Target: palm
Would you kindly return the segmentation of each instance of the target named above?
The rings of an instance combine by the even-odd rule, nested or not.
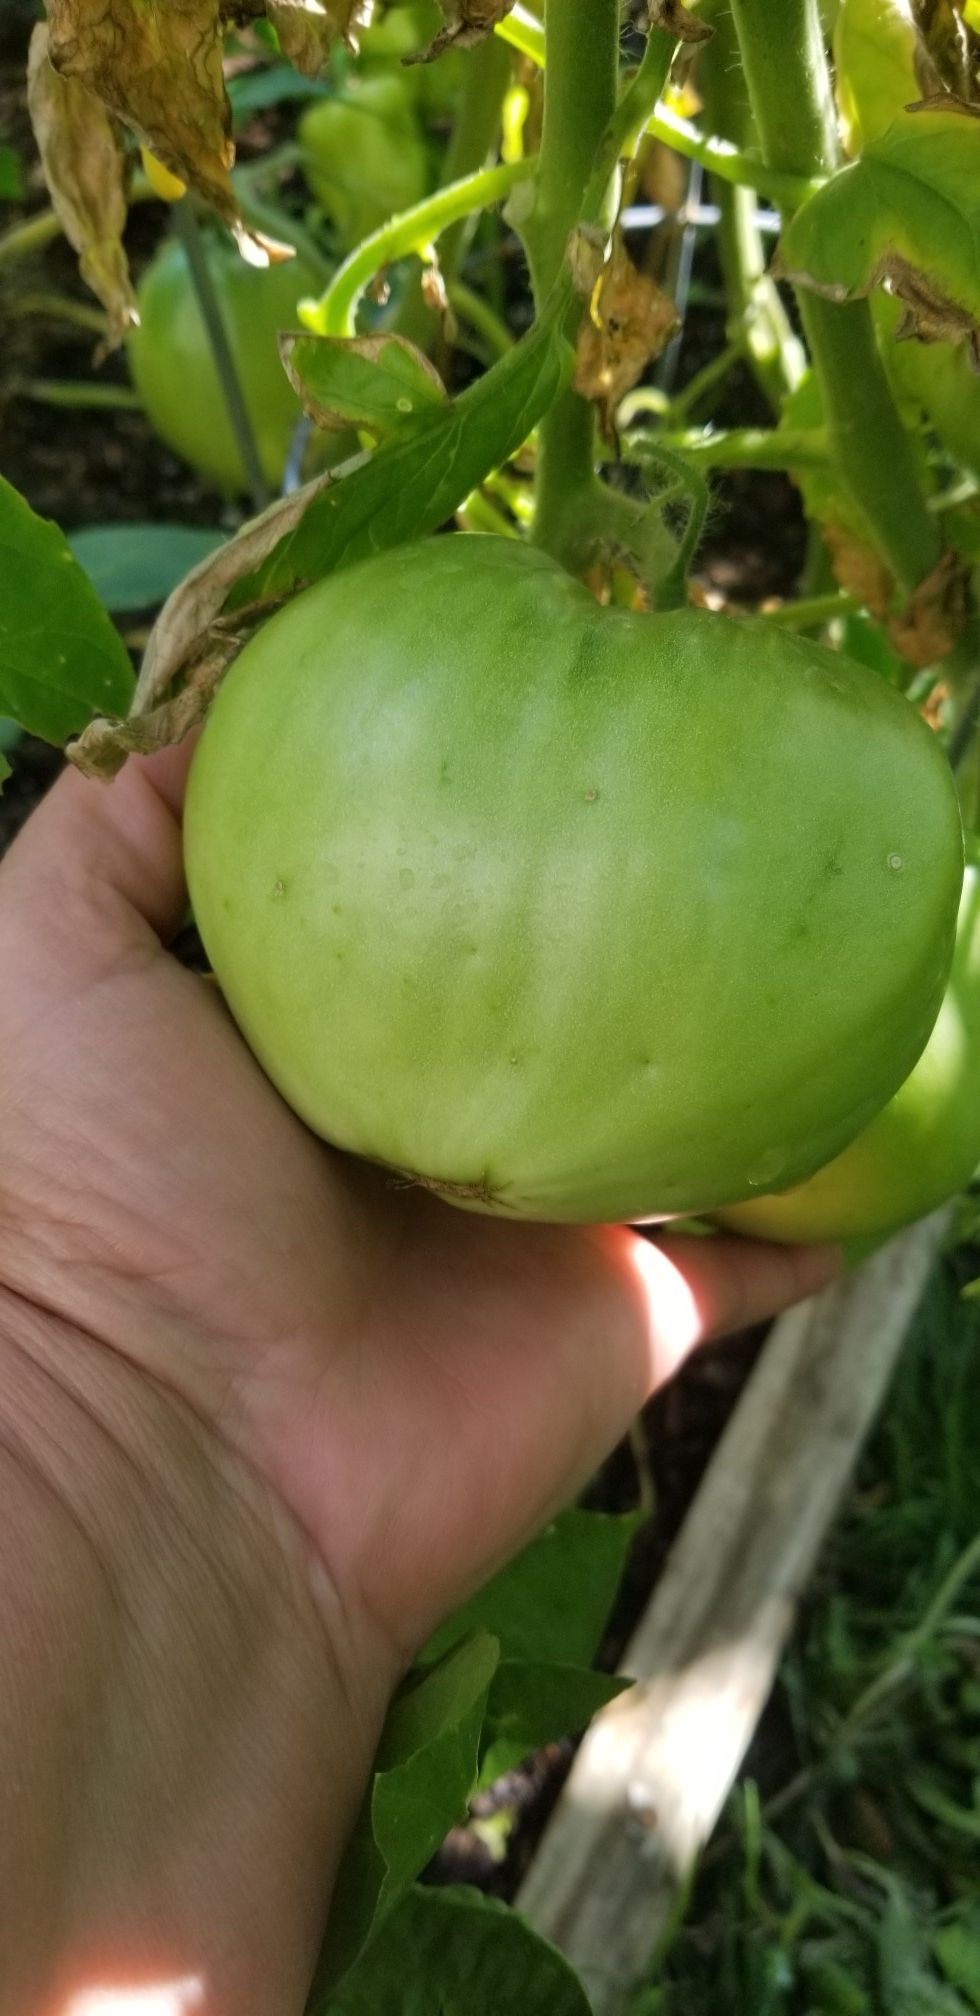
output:
[[[176,1389],[265,1474],[317,1543],[342,1591],[351,1584],[397,1643],[410,1646],[582,1479],[655,1384],[713,1322],[775,1306],[813,1285],[825,1265],[755,1247],[655,1250],[624,1231],[525,1227],[464,1215],[322,1148],[285,1108],[241,1042],[214,989],[179,967],[160,947],[183,906],[178,836],[169,805],[179,798],[183,765],[176,756],[149,770],[133,765],[108,792],[69,776],[55,790],[0,875],[0,916],[11,976],[0,1004],[0,1267],[8,1285],[70,1317]]]

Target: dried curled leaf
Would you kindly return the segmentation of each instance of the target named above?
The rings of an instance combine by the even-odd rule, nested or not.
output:
[[[496,23],[504,19],[514,6],[514,0],[440,0],[445,18],[444,25],[425,49],[402,59],[407,63],[430,62],[450,48],[465,48],[477,45],[491,34]]]
[[[28,103],[51,201],[64,232],[79,257],[81,276],[106,308],[110,324],[102,353],[119,345],[137,315],[122,236],[126,218],[126,166],[119,130],[100,102],[79,82],[61,77],[49,61],[47,26],[39,22],[31,37],[28,71]]]
[[[713,29],[706,21],[699,19],[679,0],[649,0],[649,27],[661,29],[689,44],[703,43],[713,35]]]
[[[621,398],[637,383],[648,363],[661,354],[679,324],[675,304],[631,260],[620,236],[615,237],[610,257],[595,284],[589,311],[579,330],[575,389],[598,404],[604,428],[609,432],[613,413]]]
[[[937,87],[968,103],[976,103],[980,95],[980,36],[970,27],[953,0],[912,0],[912,15],[923,46],[936,78]]]
[[[149,755],[180,742],[189,731],[203,721],[226,668],[245,643],[249,626],[241,622],[222,638],[212,637],[202,644],[202,655],[189,663],[185,683],[177,694],[144,712],[134,712],[124,721],[115,722],[105,717],[96,718],[67,749],[68,758],[86,777],[109,782],[132,754]]]
[[[148,7],[135,0],[48,0],[51,61],[62,76],[83,83],[115,116],[122,120],[171,172],[199,192],[231,226],[238,226],[238,211],[229,176],[233,156],[230,110],[224,86],[222,63],[223,24],[218,0],[167,0],[167,4]]]
[[[969,571],[958,554],[947,550],[935,568],[927,575],[900,609],[895,608],[895,581],[877,554],[848,528],[831,522],[824,530],[835,578],[845,591],[855,596],[886,629],[893,646],[905,662],[919,669],[945,659],[963,632],[969,609]]]
[[[266,16],[276,31],[283,55],[306,76],[316,76],[327,59],[332,43],[339,37],[354,54],[358,51],[358,31],[370,24],[374,0],[221,0],[222,14],[231,23]]]
[[[852,156],[882,137],[894,118],[916,103],[949,107],[950,99],[976,104],[980,98],[980,38],[970,30],[952,0],[841,0],[833,33],[836,89],[847,153]]]
[[[895,648],[908,663],[916,667],[926,666],[946,657],[964,631],[970,608],[969,571],[955,552],[946,551],[933,571],[919,584],[905,607],[890,618],[887,627]]]

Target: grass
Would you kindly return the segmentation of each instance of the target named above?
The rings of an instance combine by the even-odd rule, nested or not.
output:
[[[979,1219],[975,1208],[961,1228],[965,1236],[938,1266],[914,1326],[892,1394],[808,1595],[768,1714],[741,1783],[693,1884],[687,1910],[630,2016],[975,2016],[980,2009],[980,1299],[966,1291],[980,1270]]]

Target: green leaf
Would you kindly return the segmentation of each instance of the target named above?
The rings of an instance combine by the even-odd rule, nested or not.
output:
[[[454,1647],[435,1667],[414,1673],[394,1700],[385,1724],[372,1782],[339,1872],[319,1979],[322,1985],[338,1980],[353,1960],[384,1906],[426,1866],[450,1828],[463,1817],[477,1778],[480,1737],[491,1683],[499,1658],[499,1643],[486,1633],[476,1633]]]
[[[576,1666],[508,1659],[500,1664],[491,1682],[484,1733],[484,1746],[480,1769],[480,1785],[488,1785],[544,1745],[583,1730],[600,1708],[629,1688],[631,1683],[623,1678]]]
[[[329,89],[324,83],[301,74],[287,62],[257,66],[225,80],[235,128],[239,128],[256,112],[284,102],[304,100],[329,95]]]
[[[931,1964],[929,1933],[909,1896],[897,1881],[893,1880],[889,1886],[888,1900],[878,1924],[878,1980],[883,2016],[969,2016],[968,2007],[955,1991],[939,1983]]]
[[[314,2000],[310,2016],[589,2016],[589,2004],[579,1980],[563,1956],[539,1937],[516,1912],[476,1891],[462,1888],[414,1889],[405,1892],[385,1918],[377,1934],[339,1990],[326,2003]]]
[[[562,328],[569,302],[568,285],[560,285],[525,337],[482,378],[445,406],[432,409],[387,442],[367,461],[318,494],[293,530],[282,538],[260,568],[238,583],[228,602],[230,610],[268,595],[279,596],[365,556],[438,530],[477,485],[518,450],[568,378],[575,360]]]
[[[108,609],[121,614],[153,608],[162,602],[192,568],[226,542],[221,530],[173,524],[135,522],[93,526],[69,536],[68,544]]]
[[[837,95],[849,154],[855,154],[881,136],[899,112],[921,96],[914,69],[918,37],[905,0],[842,0],[834,31],[835,76]]]
[[[0,199],[18,202],[24,200],[25,188],[22,163],[18,150],[7,144],[0,144]]]
[[[21,738],[22,731],[18,723],[6,717],[0,716],[0,751],[7,751],[15,747]]]
[[[900,114],[856,162],[838,172],[800,208],[784,230],[779,257],[779,272],[796,282],[840,302],[862,297],[886,280],[908,306],[908,327],[929,337],[968,341],[980,357],[980,174],[980,116],[966,108]]]
[[[3,787],[6,782],[12,774],[11,766],[0,749],[0,795],[2,795]]]
[[[318,425],[333,428],[361,427],[380,437],[392,434],[420,410],[446,404],[446,393],[437,373],[427,358],[404,338],[396,334],[377,334],[346,339],[287,333],[280,338],[280,354],[288,377],[308,413]]]
[[[562,1514],[439,1630],[422,1651],[423,1661],[439,1657],[455,1642],[472,1630],[491,1631],[500,1642],[502,1659],[583,1667],[593,1660],[614,1600],[633,1538],[642,1522],[642,1514],[608,1515],[573,1508]]]
[[[980,1912],[972,1910],[939,1931],[933,1939],[933,1950],[946,1979],[965,1994],[976,2011],[980,2011]]]
[[[133,691],[133,673],[125,646],[58,526],[37,516],[14,488],[0,477],[0,709],[36,735],[60,745],[80,731],[96,713],[124,714]]]

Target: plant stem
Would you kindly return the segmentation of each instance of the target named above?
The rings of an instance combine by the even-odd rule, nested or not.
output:
[[[713,178],[713,194],[720,212],[718,245],[727,299],[730,335],[741,329],[744,353],[766,398],[778,414],[783,399],[798,387],[806,367],[804,348],[794,332],[774,281],[767,274],[767,256],[755,218],[757,200],[754,189],[734,186]]]
[[[7,311],[17,317],[39,316],[53,319],[104,337],[108,327],[108,320],[104,311],[53,290],[38,289],[18,294],[10,304]]]
[[[0,236],[0,265],[43,249],[62,234],[62,225],[53,208],[46,208],[14,225]],[[145,175],[140,171],[135,175],[129,195],[129,205],[149,200],[158,200]]]
[[[910,593],[937,563],[941,552],[941,537],[928,512],[911,443],[902,425],[879,356],[867,302],[842,307],[799,289],[800,312],[815,372],[822,392],[832,458],[873,542],[903,590]],[[832,172],[838,164],[832,93],[817,0],[730,0],[749,95],[766,162],[781,171],[810,176]]]
[[[765,622],[777,627],[803,631],[821,627],[841,617],[860,612],[862,605],[858,598],[838,591],[830,591],[826,594],[796,599],[759,612]]]
[[[258,512],[269,502],[269,491],[262,469],[254,433],[229,343],[219,300],[212,279],[192,198],[185,196],[172,205],[175,228],[185,253],[195,294],[206,329],[238,451],[241,456],[251,500]]]
[[[88,384],[71,380],[54,380],[39,378],[15,380],[10,389],[13,393],[53,406],[67,409],[142,410],[142,403],[137,393],[122,386]]]
[[[536,306],[539,312],[564,262],[569,234],[584,215],[585,194],[600,146],[617,106],[619,0],[546,0],[546,37],[545,106],[534,209],[522,231],[529,258]],[[562,394],[540,422],[533,535],[535,542],[572,566],[580,534],[578,502],[594,481],[595,425],[591,404],[571,389]],[[581,315],[581,302],[576,299],[571,309],[569,335]]]
[[[829,439],[822,429],[771,429],[696,430],[656,433],[651,440],[652,448],[662,445],[698,468],[739,468],[783,471],[794,468],[826,468],[830,458]],[[634,393],[619,411],[623,426],[643,407]]]
[[[503,356],[514,347],[514,339],[506,324],[480,294],[461,281],[452,279],[446,286],[450,305],[486,342],[495,356]]]
[[[491,35],[469,56],[461,100],[443,165],[442,180],[446,185],[459,182],[472,173],[487,166],[496,153],[500,133],[502,101],[510,78],[511,59],[508,48],[501,40]],[[444,234],[440,254],[440,263],[447,282],[456,276],[473,234],[476,212],[454,222]]]
[[[646,121],[646,132],[687,158],[696,161],[725,182],[759,189],[785,210],[795,209],[821,186],[824,179],[822,175],[807,175],[781,169],[750,150],[744,150],[719,137],[702,133],[693,123],[663,106],[658,106]]]
[[[466,176],[462,181],[442,187],[416,205],[394,217],[362,241],[339,268],[317,303],[304,304],[302,318],[307,329],[322,335],[348,337],[354,334],[358,305],[374,277],[386,264],[412,253],[423,253],[449,225],[500,200],[519,182],[534,175],[534,158],[520,163],[494,167]]]
[[[790,208],[798,207],[821,183],[822,177],[801,176],[766,165],[757,153],[739,148],[727,140],[702,133],[693,123],[659,104],[647,117],[644,130],[690,160],[694,160],[728,183],[748,185]],[[495,26],[496,34],[542,68],[545,63],[545,37],[539,24],[519,6]]]
[[[668,403],[667,416],[671,424],[678,425],[685,421],[697,405],[726,378],[745,355],[746,347],[745,331],[731,337],[722,349],[699,370]]]
[[[543,68],[545,60],[545,35],[539,23],[521,5],[516,5],[509,14],[495,24],[495,32],[502,41],[508,43],[539,66]]]

